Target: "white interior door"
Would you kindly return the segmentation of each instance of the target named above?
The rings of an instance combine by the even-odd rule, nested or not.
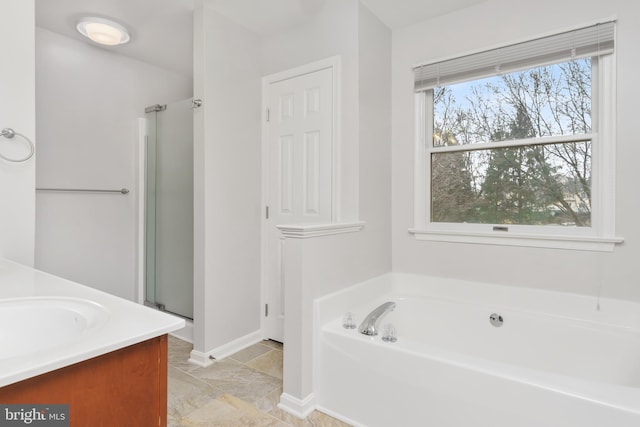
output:
[[[284,240],[276,225],[311,223],[327,223],[331,221],[332,155],[333,133],[333,80],[331,67],[268,84],[266,95],[268,112],[267,133],[267,194],[268,214],[267,223],[266,283],[265,331],[268,338],[283,342],[284,311],[283,264],[282,256]]]

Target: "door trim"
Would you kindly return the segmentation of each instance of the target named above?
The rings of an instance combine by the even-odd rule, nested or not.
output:
[[[333,115],[332,119],[331,200],[331,223],[337,222],[339,217],[339,185],[340,180],[339,169],[340,130],[341,126],[340,120],[341,100],[341,59],[339,55],[328,58],[262,77],[261,130],[262,199],[261,204],[262,208],[261,221],[261,287],[260,326],[264,339],[268,338],[266,332],[264,310],[266,302],[267,278],[267,256],[268,232],[265,209],[267,205],[268,183],[269,185],[268,166],[267,100],[267,96],[269,85],[285,80],[327,69],[332,69],[332,107]]]
[[[145,287],[146,271],[145,248],[146,236],[145,232],[146,216],[146,209],[145,205],[146,195],[146,145],[147,123],[146,118],[136,118],[137,128],[137,143],[135,157],[135,171],[137,179],[137,183],[135,195],[136,199],[136,214],[137,218],[136,225],[136,301],[140,304],[144,304],[146,293]]]

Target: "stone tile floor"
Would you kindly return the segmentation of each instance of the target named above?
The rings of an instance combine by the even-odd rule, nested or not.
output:
[[[187,362],[192,345],[170,335],[169,339],[168,396],[168,427],[189,427],[193,426],[224,427],[348,427],[348,425],[316,410],[306,420],[301,420],[277,408],[277,404],[282,391],[282,344],[272,341],[262,341],[225,359],[214,362],[211,366],[204,368],[198,367]]]

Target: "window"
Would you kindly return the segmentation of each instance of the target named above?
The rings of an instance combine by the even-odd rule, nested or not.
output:
[[[614,237],[614,201],[613,188],[615,137],[614,23],[610,22],[449,60],[420,66],[415,69],[417,141],[416,160],[416,210],[415,228],[410,230],[420,239],[600,250],[612,250],[614,244],[623,240]]]

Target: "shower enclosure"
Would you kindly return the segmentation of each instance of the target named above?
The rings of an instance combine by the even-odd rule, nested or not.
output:
[[[153,105],[145,109],[146,125],[145,222],[145,304],[189,319],[193,319],[193,108],[194,102],[190,99],[164,105]]]

